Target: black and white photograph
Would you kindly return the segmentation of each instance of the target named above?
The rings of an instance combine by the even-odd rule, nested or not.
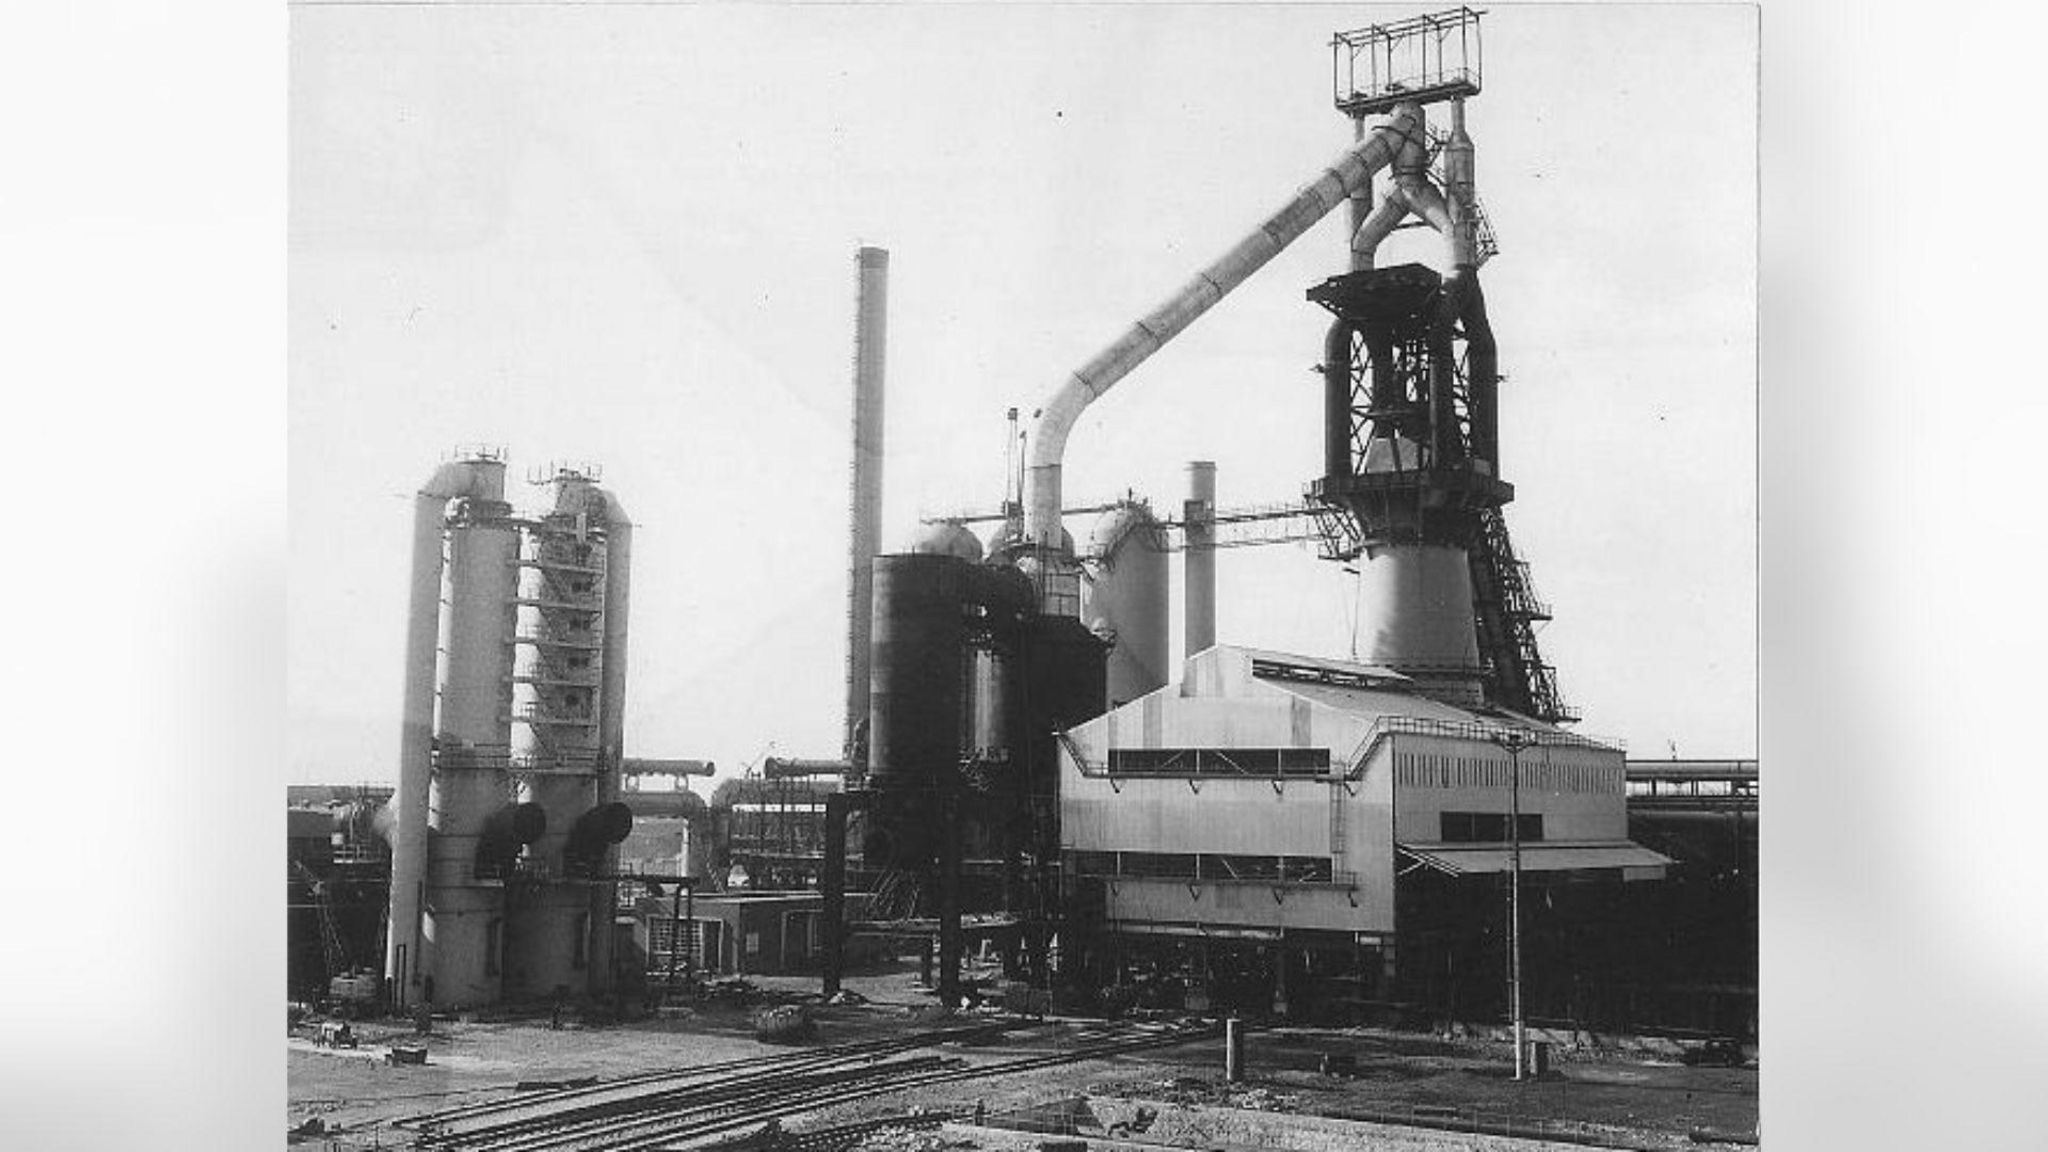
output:
[[[2044,246],[2026,219],[2036,20],[1982,6],[1860,6],[1811,0],[1453,4],[914,0],[293,0],[238,6],[22,7],[0,24],[0,286],[18,532],[8,571],[17,723],[0,865],[0,1132],[7,1147],[988,1152],[2033,1147],[2048,1056],[2039,888],[2038,613],[2028,277]]]
[[[1514,1147],[1534,1141],[1755,1143],[1758,1131],[1756,620],[1757,11],[1746,6],[1516,7],[302,5],[291,20],[289,342],[290,1138],[324,1148],[1036,1148],[1049,1138],[1191,1147]]]

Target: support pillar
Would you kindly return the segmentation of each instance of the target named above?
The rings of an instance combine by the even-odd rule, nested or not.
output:
[[[824,856],[821,876],[822,904],[820,917],[822,932],[822,994],[828,998],[840,991],[844,960],[846,855],[849,796],[844,792],[827,794],[825,803]]]
[[[960,971],[963,948],[960,893],[961,858],[959,806],[955,797],[949,794],[943,800],[941,806],[939,895],[937,911],[939,920],[939,970],[937,977],[940,1000],[950,1009],[957,1004],[960,994]]]

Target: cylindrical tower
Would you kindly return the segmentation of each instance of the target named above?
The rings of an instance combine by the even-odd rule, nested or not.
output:
[[[546,832],[528,847],[522,866],[507,947],[507,997],[543,997],[564,986],[578,993],[588,989],[592,919],[587,877],[596,870],[568,851],[579,821],[598,806],[604,670],[607,663],[609,541],[603,497],[587,469],[558,468],[548,480],[554,490],[551,509],[528,525],[522,568],[518,637],[521,653],[511,712],[513,762],[519,773],[518,797],[546,812]]]
[[[605,806],[621,802],[620,780],[624,762],[624,722],[626,690],[630,562],[633,524],[615,494],[600,488],[607,542],[603,627],[604,647],[600,670],[598,805]],[[616,883],[607,881],[594,881],[589,892],[590,958],[590,989],[595,995],[609,992],[614,985],[612,920],[616,901]],[[615,843],[602,848],[598,875],[611,875],[617,871],[618,849]]]
[[[1208,461],[1192,461],[1186,467],[1188,485],[1184,513],[1186,545],[1184,553],[1184,659],[1190,658],[1215,644],[1215,576],[1214,519],[1216,506],[1215,463]]]
[[[1420,683],[1431,697],[1464,706],[1477,706],[1485,702],[1475,671],[1479,666],[1470,566],[1465,549],[1451,545],[1368,541],[1359,562],[1359,614],[1360,658],[1367,663],[1397,668]]]
[[[438,645],[441,632],[444,567],[444,519],[449,499],[483,490],[483,470],[474,466],[486,456],[447,463],[428,480],[415,497],[410,587],[399,755],[399,779],[392,801],[392,874],[384,969],[394,1007],[403,1009],[417,1000],[423,978],[421,916],[423,906],[428,837],[427,808],[432,759]]]
[[[1114,640],[1108,659],[1108,693],[1112,705],[1133,700],[1165,685],[1169,678],[1169,568],[1161,528],[1145,504],[1126,500],[1102,515],[1092,534],[1084,562],[1082,621],[1097,634]]]
[[[868,718],[873,591],[872,563],[880,548],[880,525],[883,476],[885,354],[886,339],[888,251],[873,247],[862,247],[856,252],[857,284],[853,414],[853,445],[850,481],[850,534],[847,679],[844,750],[857,774],[866,768],[858,755],[859,731]]]
[[[872,866],[886,866],[924,860],[930,853],[937,810],[926,801],[959,761],[963,695],[964,583],[975,567],[967,561],[947,555],[910,554],[878,556],[874,562],[868,783],[883,803],[869,814],[863,854]]]
[[[519,533],[503,495],[503,461],[480,459],[469,462],[478,477],[474,492],[447,503],[439,661],[433,732],[434,753],[427,814],[429,831],[422,950],[422,997],[444,1007],[489,1003],[499,997],[503,923],[502,889],[496,881],[478,875],[478,859],[489,821],[508,801],[505,775]]]

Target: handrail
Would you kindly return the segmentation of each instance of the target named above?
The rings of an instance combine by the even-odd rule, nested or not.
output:
[[[1621,742],[1561,731],[1535,731],[1511,725],[1495,725],[1404,716],[1382,716],[1374,720],[1349,756],[1341,759],[1333,755],[1329,771],[1315,775],[1276,772],[1272,774],[1238,774],[1245,779],[1286,779],[1331,782],[1360,779],[1367,761],[1382,742],[1400,734],[1439,737],[1492,744],[1496,733],[1513,730],[1535,737],[1525,748],[1559,747],[1611,752],[1625,751]],[[1106,758],[1097,762],[1084,756],[1070,729],[1061,729],[1056,734],[1062,746],[1084,777],[1116,780],[1226,778],[1222,773],[1184,772],[1133,772],[1112,770]]]

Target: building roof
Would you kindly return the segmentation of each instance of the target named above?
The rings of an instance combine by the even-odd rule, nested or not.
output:
[[[1216,674],[1232,675],[1223,668],[1241,669],[1258,685],[1376,722],[1386,719],[1407,719],[1483,729],[1516,728],[1541,734],[1548,741],[1595,744],[1601,743],[1524,715],[1497,708],[1467,709],[1422,696],[1411,679],[1388,668],[1368,664],[1221,644],[1189,660],[1183,695],[1213,695],[1199,686]],[[1211,676],[1203,676],[1203,663],[1217,666]]]
[[[1525,872],[1569,871],[1595,869],[1661,869],[1673,863],[1669,857],[1626,840],[1587,842],[1531,842],[1521,845],[1520,869]],[[1418,863],[1449,875],[1501,874],[1514,868],[1512,847],[1496,843],[1400,843],[1399,849]]]

